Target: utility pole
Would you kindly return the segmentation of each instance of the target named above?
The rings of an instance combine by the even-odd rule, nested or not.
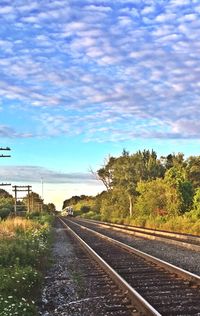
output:
[[[0,147],[0,151],[9,151],[12,150],[8,147]],[[6,155],[2,154],[1,153],[0,158],[4,158],[11,157],[11,155]],[[9,186],[12,184],[8,183],[0,183],[0,186]]]
[[[9,151],[12,150],[8,147],[4,147],[6,148],[3,147],[0,147],[0,151]],[[11,155],[7,155],[1,154],[0,157],[3,158],[7,157],[11,157]]]
[[[16,186],[12,186],[15,196],[15,204],[14,206],[15,216],[17,212],[17,193],[20,192],[27,192],[28,198],[28,212],[30,212],[30,193],[32,189],[32,186],[28,185],[23,186],[19,186],[15,185]]]

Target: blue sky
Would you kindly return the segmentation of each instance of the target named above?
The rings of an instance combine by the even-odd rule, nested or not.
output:
[[[12,157],[8,159],[1,159],[0,172],[0,180],[15,183],[33,184],[33,191],[41,193],[41,177],[44,182],[44,194],[45,202],[54,202],[60,208],[64,199],[76,194],[95,194],[104,188],[90,174],[89,169],[98,170],[108,155],[119,155],[125,147],[131,153],[139,149],[152,148],[161,156],[173,152],[182,152],[187,156],[199,154],[200,108],[200,3],[196,0],[78,0],[4,0],[0,5],[0,146],[9,146],[12,150]]]

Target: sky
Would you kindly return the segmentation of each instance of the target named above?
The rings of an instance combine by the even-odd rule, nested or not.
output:
[[[104,189],[103,185],[92,175],[91,170],[95,171],[102,167],[107,157],[121,155],[123,148],[132,153],[140,149],[154,149],[158,156],[181,152],[186,156],[199,155],[200,111],[200,2],[196,0],[38,0],[2,0],[0,4],[0,147],[11,147],[11,158],[0,158],[0,182],[6,182],[15,185],[32,185],[32,190],[40,194],[46,203],[53,202],[59,211],[64,200],[74,195],[88,194],[95,195]]]

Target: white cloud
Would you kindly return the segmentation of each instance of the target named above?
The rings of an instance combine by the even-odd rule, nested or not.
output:
[[[82,133],[86,139],[93,137],[100,139],[103,130],[102,139],[110,139],[110,132],[114,133],[112,139],[131,138],[133,126],[136,125],[136,136],[144,132],[143,123],[148,131],[145,137],[181,137],[180,131],[175,128],[170,130],[172,122],[180,125],[180,119],[184,120],[189,107],[193,104],[193,111],[189,119],[188,130],[186,125],[182,137],[198,137],[197,127],[191,134],[189,126],[199,113],[198,106],[200,101],[199,92],[199,77],[200,73],[199,60],[200,47],[199,42],[199,6],[198,2],[172,0],[167,1],[146,0],[142,2],[138,0],[118,1],[116,5],[113,1],[68,1],[64,0],[48,2],[44,1],[22,2],[17,10],[15,1],[10,5],[2,5],[0,9],[1,19],[0,63],[1,67],[0,97],[3,105],[3,100],[18,104],[29,112],[36,125],[31,124],[29,131],[18,131],[23,127],[3,125],[1,137],[23,137],[43,135],[56,136],[71,133]],[[10,13],[10,19],[16,17],[9,25],[4,23]],[[152,126],[151,121],[158,120],[158,126]],[[6,31],[3,25],[8,25]],[[110,129],[111,121],[114,126]]]
[[[14,181],[29,182],[40,182],[42,178],[42,180],[47,183],[64,183],[68,184],[73,183],[77,183],[94,184],[99,185],[93,174],[87,173],[68,173],[54,170],[50,170],[43,167],[35,166],[0,166],[0,176],[2,181],[9,181],[16,182]]]

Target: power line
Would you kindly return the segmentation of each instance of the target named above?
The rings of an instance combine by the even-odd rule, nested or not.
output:
[[[9,151],[12,150],[8,147],[0,147],[0,151]],[[2,154],[1,153],[0,158],[4,158],[11,157],[11,155],[6,155]],[[0,183],[0,186],[9,186],[12,184],[8,183]]]

